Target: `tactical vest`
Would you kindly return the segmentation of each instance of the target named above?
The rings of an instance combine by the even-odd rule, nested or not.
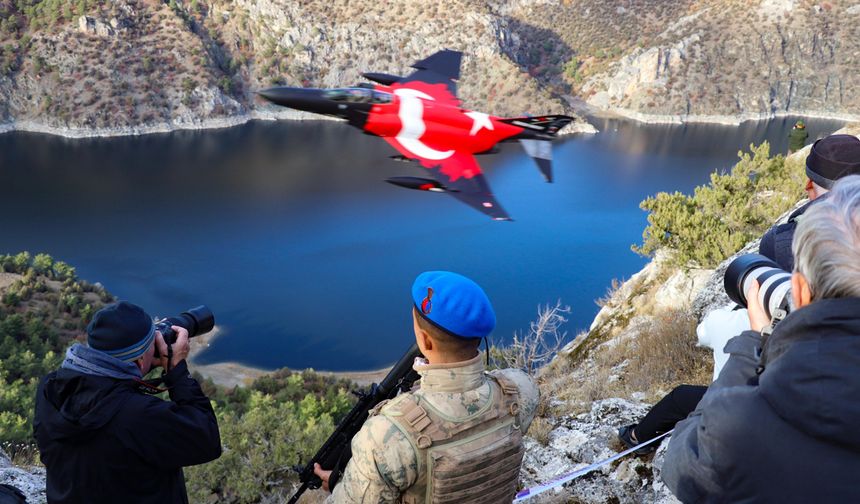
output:
[[[401,502],[405,504],[423,503],[494,504],[512,501],[516,493],[519,472],[524,454],[522,435],[518,421],[518,387],[506,377],[487,374],[492,391],[486,405],[470,416],[455,420],[444,415],[418,396],[407,394],[393,401],[380,411],[408,438],[415,451],[418,462],[418,481],[403,494]]]

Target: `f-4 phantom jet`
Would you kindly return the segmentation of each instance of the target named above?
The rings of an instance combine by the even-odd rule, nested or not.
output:
[[[386,180],[392,184],[413,189],[447,193],[496,220],[512,220],[494,196],[474,156],[496,152],[496,143],[519,140],[533,159],[547,182],[552,182],[551,143],[560,129],[573,121],[572,117],[561,115],[509,118],[503,118],[461,108],[455,83],[459,79],[462,53],[444,49],[412,65],[416,70],[406,77],[380,73],[363,73],[362,76],[375,83],[363,83],[351,88],[328,89],[276,87],[260,91],[259,95],[277,105],[341,118],[366,133],[382,137],[400,153],[394,159],[419,162],[433,178],[410,177],[394,177]]]

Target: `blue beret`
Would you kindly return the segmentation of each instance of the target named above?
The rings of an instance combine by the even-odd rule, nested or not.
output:
[[[445,271],[430,271],[419,274],[412,287],[413,301],[418,312],[433,323],[454,335],[465,338],[483,338],[492,332],[496,323],[495,313],[489,300],[483,289],[473,281],[461,275]]]

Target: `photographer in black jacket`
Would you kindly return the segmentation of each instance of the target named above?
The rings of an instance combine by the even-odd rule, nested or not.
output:
[[[88,346],[77,344],[69,348],[61,368],[42,379],[37,392],[34,431],[42,461],[47,469],[47,498],[49,503],[112,503],[188,503],[182,467],[204,463],[218,458],[221,452],[220,437],[215,415],[207,398],[196,381],[189,374],[185,360],[189,351],[188,333],[183,327],[171,326],[178,336],[172,347],[172,359],[168,362],[168,347],[150,316],[138,306],[120,301],[97,312],[87,329]],[[150,395],[154,387],[142,382],[142,377],[157,366],[164,368],[163,385],[168,391],[170,402]],[[156,344],[160,358],[155,357]]]
[[[860,139],[852,135],[837,134],[815,141],[806,159],[806,171],[807,179],[805,188],[809,201],[790,215],[786,223],[773,226],[763,236],[760,242],[759,253],[775,261],[784,270],[791,271],[794,266],[792,243],[796,227],[808,209],[826,199],[830,190],[839,179],[854,174],[860,174]],[[629,448],[656,437],[660,434],[670,430],[693,411],[709,387],[685,384],[677,387],[657,403],[639,423],[625,426],[619,430],[619,439]],[[731,332],[736,326],[738,315],[746,320],[747,315],[724,308],[712,311],[700,325],[697,331],[700,342],[715,349],[715,380],[724,362],[720,363],[717,356],[727,360],[728,355],[722,352],[726,337],[736,335]],[[644,455],[655,451],[659,445],[655,443],[637,450],[637,455]]]
[[[726,347],[731,356],[718,378],[710,387],[694,412],[674,428],[662,470],[663,479],[672,492],[684,503],[808,503],[812,502],[835,503],[860,502],[860,491],[855,480],[860,471],[860,431],[857,427],[860,411],[860,225],[860,175],[842,178],[826,200],[810,208],[798,225],[792,247],[796,261],[791,280],[792,309],[764,341],[760,332],[772,324],[758,297],[758,286],[751,287],[747,295],[751,329],[730,340]]]

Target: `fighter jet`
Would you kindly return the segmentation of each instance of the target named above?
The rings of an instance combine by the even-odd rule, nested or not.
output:
[[[573,121],[572,117],[562,115],[504,118],[462,108],[457,95],[456,82],[459,78],[462,52],[443,50],[412,65],[416,71],[405,77],[381,73],[362,73],[363,77],[375,83],[361,83],[355,87],[330,89],[275,87],[259,91],[259,95],[276,105],[338,117],[366,133],[382,137],[400,153],[394,159],[419,162],[432,178],[406,176],[389,178],[386,182],[412,189],[447,193],[496,220],[511,220],[508,214],[496,200],[474,156],[497,152],[496,143],[519,140],[536,163],[545,180],[552,182],[551,141],[562,128]]]

